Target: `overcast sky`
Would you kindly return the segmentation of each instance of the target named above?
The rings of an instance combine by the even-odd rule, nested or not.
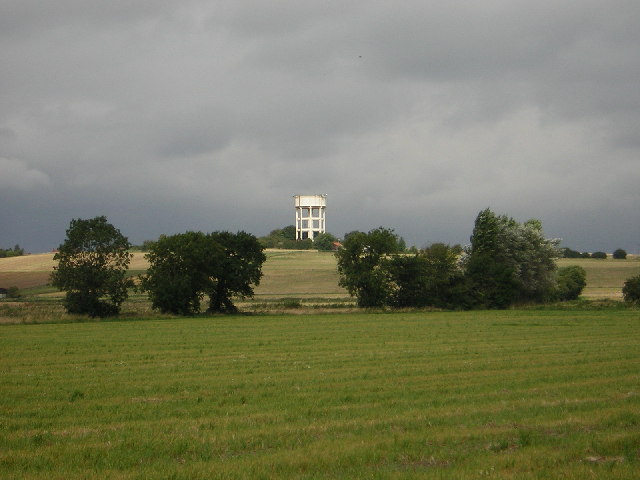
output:
[[[562,238],[562,245],[581,250],[640,250],[640,2],[636,0],[562,0],[406,1],[106,0],[0,0],[0,248],[19,244],[31,252],[49,251],[63,242],[71,219],[104,215],[134,243],[188,230],[244,230],[259,236],[294,222],[293,194],[327,194],[327,230],[340,237],[346,232],[387,226],[417,247],[436,242],[468,244],[476,215],[486,207],[521,221],[539,217],[547,237]]]

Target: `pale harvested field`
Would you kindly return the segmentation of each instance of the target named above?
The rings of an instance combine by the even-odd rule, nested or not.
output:
[[[605,260],[595,259],[560,259],[558,262],[560,266],[578,265],[584,268],[587,273],[587,285],[582,294],[583,297],[589,299],[622,299],[622,288],[626,279],[640,274],[640,258],[637,256],[630,256],[625,260],[616,260],[609,258]]]
[[[16,286],[21,289],[43,286],[48,284],[49,276],[53,268],[56,263],[53,259],[54,253],[45,253],[41,254],[34,254],[18,257],[4,258],[0,258],[0,286],[5,288]],[[139,252],[135,252],[129,268],[132,270],[146,270],[148,264],[144,258],[144,254]]]
[[[312,297],[333,298],[349,296],[346,290],[338,286],[339,279],[336,267],[336,259],[332,252],[281,250],[267,250],[267,260],[263,267],[264,275],[260,285],[255,289],[256,299],[274,297],[289,297],[308,298]]]
[[[257,300],[264,299],[292,297],[297,298],[343,298],[348,295],[345,290],[338,286],[338,275],[336,269],[336,260],[332,252],[285,250],[267,250],[267,260],[263,267],[264,276],[260,285],[255,290]],[[631,255],[627,260],[562,259],[558,262],[560,266],[575,265],[582,266],[587,272],[587,285],[582,296],[589,299],[622,299],[621,291],[625,280],[640,273],[640,257]],[[7,288],[13,286],[23,289],[46,285],[54,264],[52,252],[25,256],[0,259],[0,287]],[[143,253],[135,252],[129,268],[133,271],[145,271],[148,265]]]
[[[53,260],[53,253],[45,253],[18,257],[4,258],[0,258],[0,287],[6,288],[15,286],[21,289],[46,285],[51,271],[55,263]]]

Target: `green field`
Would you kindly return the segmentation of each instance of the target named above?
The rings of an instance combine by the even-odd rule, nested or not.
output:
[[[495,312],[232,316],[57,324],[0,326],[1,375],[0,424],[0,479],[285,478],[570,478],[633,479],[640,470],[640,312],[631,308],[587,311],[507,311]]]

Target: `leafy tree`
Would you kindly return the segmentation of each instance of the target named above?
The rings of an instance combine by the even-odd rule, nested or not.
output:
[[[544,239],[542,231],[542,226],[540,220],[529,220],[522,225],[509,217],[496,215],[489,209],[480,212],[476,219],[466,262],[466,272],[476,303],[491,308],[504,308],[518,301],[542,301],[550,295],[554,286],[555,259],[559,254],[557,241]]]
[[[406,242],[403,237],[399,237],[398,242],[398,252],[404,252],[408,249],[407,248]]]
[[[623,249],[619,248],[614,251],[612,256],[613,256],[614,259],[626,259],[627,257],[627,252]]]
[[[573,300],[578,298],[586,285],[586,273],[585,269],[579,266],[568,266],[559,268],[556,273],[556,284],[557,282],[556,292],[558,299],[562,301]]]
[[[232,297],[237,296],[243,299],[254,295],[253,285],[258,286],[262,275],[262,265],[266,259],[262,247],[254,235],[243,232],[233,234],[229,232],[216,232],[209,235],[210,239],[222,246],[223,252],[222,260],[215,270],[217,274],[212,281],[208,293],[210,299],[209,306],[209,311],[231,313],[238,311],[232,301]]]
[[[451,246],[441,243],[435,243],[422,251],[428,267],[427,271],[428,275],[427,291],[428,305],[440,308],[467,308],[469,304],[465,279],[461,264],[462,247],[458,245]]]
[[[299,249],[304,250],[313,248],[313,240],[308,239],[297,241],[296,238],[296,232],[294,224],[285,227],[271,231],[268,236],[260,237],[259,240],[260,244],[265,248],[292,249]]]
[[[335,236],[330,233],[321,233],[314,238],[313,243],[314,248],[320,251],[329,251],[333,250],[334,244],[337,240]]]
[[[93,317],[101,317],[118,314],[121,306],[128,296],[127,288],[133,285],[126,275],[131,257],[129,252],[130,244],[120,231],[108,222],[104,215],[89,220],[77,219],[72,220],[66,233],[67,237],[54,256],[54,260],[58,261],[50,277],[52,285],[66,292],[64,304],[68,313],[86,314]]]
[[[437,242],[416,255],[395,255],[388,262],[393,285],[392,304],[397,307],[416,307],[431,306],[441,308],[453,308],[464,307],[466,299],[463,273],[460,267],[459,258],[462,249],[457,245],[453,247]]]
[[[489,308],[506,308],[513,304],[518,298],[518,282],[516,281],[514,269],[504,262],[497,261],[486,253],[469,255],[466,266],[466,276],[470,285],[470,294],[473,299],[473,305]]]
[[[281,231],[281,235],[284,239],[288,240],[292,240],[295,241],[296,239],[296,229],[294,225],[289,225],[287,226],[282,228]]]
[[[353,231],[351,231],[344,234],[343,237],[343,238],[345,242],[348,238],[350,236],[354,234],[358,234],[362,233],[362,232],[355,230]]]
[[[430,304],[428,296],[429,272],[429,264],[424,254],[418,254],[411,255],[397,255],[388,259],[386,266],[389,270],[391,289],[389,303],[396,307],[422,307]]]
[[[194,314],[200,311],[200,302],[210,282],[211,264],[215,264],[222,255],[222,248],[217,244],[213,244],[207,241],[206,235],[200,232],[187,232],[170,236],[163,235],[149,247],[149,252],[144,256],[149,262],[147,274],[141,277],[141,289],[147,292],[152,303],[152,307],[164,313],[187,315]]]
[[[640,304],[640,275],[637,275],[626,280],[623,287],[622,291],[624,300],[629,303]]]
[[[346,238],[341,249],[336,252],[338,263],[338,271],[340,278],[339,284],[348,290],[351,295],[356,297],[358,305],[362,307],[380,307],[388,304],[391,293],[391,279],[386,263],[388,256],[398,252],[398,239],[392,230],[380,227],[367,233],[359,232],[351,232]]]
[[[209,234],[198,232],[188,232],[171,236],[161,236],[159,240],[152,245],[146,257],[150,265],[146,275],[141,278],[142,289],[148,292],[153,307],[164,313],[188,315],[199,313],[201,301],[205,295],[209,297],[209,311],[228,313],[238,311],[232,301],[233,296],[247,297],[253,295],[253,285],[258,285],[262,275],[261,267],[265,260],[263,249],[257,238],[244,232],[234,234],[227,232],[216,232]]]
[[[596,251],[598,252],[594,252],[591,254],[591,258],[596,259],[605,259],[607,258],[607,254],[606,253],[601,251]]]

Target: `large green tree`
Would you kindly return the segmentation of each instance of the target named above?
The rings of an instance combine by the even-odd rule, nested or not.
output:
[[[400,307],[419,307],[428,306],[440,308],[464,308],[468,306],[468,300],[466,294],[464,277],[460,262],[460,256],[462,249],[459,245],[451,246],[441,243],[435,243],[413,255],[396,255],[390,259],[389,264],[394,286],[393,305]]]
[[[469,301],[466,294],[466,286],[460,260],[462,249],[459,245],[451,246],[441,243],[436,243],[414,254],[398,254],[388,258],[388,266],[392,281],[391,305],[398,307],[424,307],[428,306],[440,308],[465,308],[469,306]]]
[[[225,232],[216,232],[209,234],[198,232],[188,232],[169,236],[163,236],[151,246],[146,256],[150,265],[146,275],[141,278],[141,288],[148,292],[153,307],[165,313],[188,315],[198,313],[201,308],[201,302],[205,295],[209,297],[209,312],[234,312],[238,310],[233,303],[233,297],[249,297],[253,295],[253,286],[258,285],[262,274],[261,268],[266,258],[262,247],[254,236],[244,232],[233,233]]]
[[[236,312],[237,308],[232,302],[233,297],[245,298],[253,296],[254,292],[253,287],[259,285],[262,275],[262,266],[266,259],[263,249],[256,237],[245,232],[239,232],[235,234],[228,232],[216,232],[209,235],[209,239],[216,242],[222,247],[223,255],[220,262],[213,271],[218,273],[212,279],[208,292],[209,298],[209,311],[231,313]]]
[[[50,278],[52,285],[66,292],[64,304],[68,313],[86,314],[93,317],[101,317],[118,314],[121,306],[128,296],[127,288],[133,285],[126,275],[131,257],[129,251],[130,245],[127,238],[102,215],[91,219],[73,219],[66,233],[66,240],[60,246],[53,259],[59,263],[54,268]]]
[[[489,208],[479,213],[476,219],[466,262],[466,272],[476,304],[491,308],[504,308],[518,301],[541,301],[551,297],[555,287],[554,275],[556,267],[555,259],[559,256],[558,241],[544,238],[541,222],[537,220],[530,220],[522,224],[507,216],[494,214]]]
[[[150,264],[146,274],[141,277],[141,288],[148,293],[153,308],[165,313],[187,315],[194,314],[200,311],[200,303],[205,291],[210,283],[210,276],[218,274],[214,271],[217,264],[221,262],[222,250],[220,245],[208,241],[206,235],[201,232],[188,232],[169,236],[163,235],[155,242],[149,246],[149,250],[145,257]]]
[[[367,233],[359,232],[352,232],[346,236],[343,246],[336,254],[340,278],[339,284],[348,290],[351,295],[356,297],[357,304],[362,307],[378,307],[387,305],[392,291],[391,278],[387,263],[389,256],[398,252],[398,237],[389,229],[380,227]]]

